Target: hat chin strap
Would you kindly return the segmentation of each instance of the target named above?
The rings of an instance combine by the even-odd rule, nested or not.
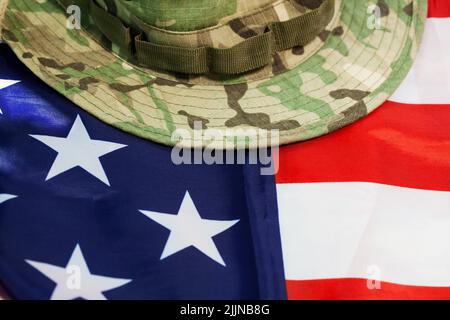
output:
[[[0,42],[2,41],[2,37],[3,21],[5,15],[9,0],[0,0]]]
[[[89,15],[99,30],[114,44],[121,48],[121,55],[126,59],[135,59],[141,66],[186,74],[206,74],[210,73],[232,75],[237,75],[263,67],[272,63],[273,55],[277,52],[300,46],[306,45],[315,39],[325,28],[333,18],[335,9],[335,0],[324,0],[318,8],[300,16],[286,21],[269,23],[263,33],[247,39],[233,47],[227,48],[202,47],[194,48],[170,46],[153,43],[146,40],[144,33],[140,30],[134,30],[124,24],[121,19],[100,7],[95,0],[58,0],[66,5],[69,3],[74,4],[81,2],[89,8]]]

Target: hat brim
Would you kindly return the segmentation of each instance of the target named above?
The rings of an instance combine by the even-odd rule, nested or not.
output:
[[[10,0],[3,21],[2,36],[21,60],[41,79],[82,108],[105,122],[140,137],[171,146],[181,141],[174,138],[182,136],[184,146],[205,146],[219,148],[235,148],[231,141],[258,130],[258,136],[247,141],[246,147],[261,147],[284,144],[310,139],[336,130],[354,122],[376,109],[397,89],[411,67],[422,37],[427,8],[427,0],[383,0],[389,10],[383,10],[379,29],[368,12],[371,1],[351,0],[336,0],[336,13],[325,33],[296,53],[302,59],[294,66],[284,65],[284,70],[270,74],[267,78],[245,81],[245,76],[233,81],[226,80],[220,83],[187,83],[183,80],[167,80],[151,70],[131,65],[103,46],[89,33],[83,30],[70,30],[66,28],[67,17],[63,9],[54,1],[42,1]]]

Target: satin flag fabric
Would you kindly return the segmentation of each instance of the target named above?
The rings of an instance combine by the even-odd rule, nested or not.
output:
[[[169,152],[162,147],[131,138],[104,125],[69,104],[33,77],[2,46],[4,88],[0,89],[0,132],[9,138],[1,142],[0,162],[2,203],[0,209],[0,253],[0,280],[12,298],[46,299],[66,297],[50,270],[61,271],[72,259],[84,260],[89,268],[89,277],[96,285],[101,275],[111,290],[84,292],[85,297],[109,298],[209,298],[330,299],[450,299],[450,147],[450,2],[442,0],[430,0],[428,20],[422,48],[412,70],[402,85],[386,104],[361,121],[330,135],[318,139],[281,148],[276,183],[270,177],[262,178],[257,169],[248,166],[183,168],[166,166]],[[180,214],[184,200],[193,204],[200,216],[209,220],[238,222],[212,238],[216,252],[192,247],[165,257],[163,253],[168,244],[169,230],[157,222],[159,213]],[[48,136],[66,137],[79,117],[91,138],[127,146],[106,145],[116,150],[100,157],[104,175],[94,170],[73,169],[62,173],[51,169],[56,153],[43,142],[50,143]],[[136,162],[140,172],[124,175],[124,164]],[[64,197],[77,189],[83,191],[76,204]],[[11,171],[25,163],[29,168],[27,172]],[[219,279],[227,279],[225,290],[216,290],[224,284]]]
[[[278,200],[284,262],[289,299],[450,299],[450,1],[429,1],[429,12],[423,44],[413,68],[402,85],[386,104],[365,119],[334,134],[312,141],[282,148],[280,156],[280,171],[277,177]]]

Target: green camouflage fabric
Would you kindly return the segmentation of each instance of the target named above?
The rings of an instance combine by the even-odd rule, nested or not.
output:
[[[101,6],[112,8],[113,12],[117,12],[119,16],[123,17],[132,15],[136,16],[147,24],[161,29],[173,31],[194,31],[216,26],[220,25],[234,15],[243,16],[258,10],[269,8],[277,0],[176,0],[154,1],[143,0],[129,1],[114,0],[108,1],[103,0],[98,2]]]
[[[204,46],[222,48],[229,48],[249,38],[263,33],[268,22],[285,21],[301,15],[316,8],[323,1],[314,1],[317,3],[310,5],[311,1],[237,0],[196,0],[182,1],[178,0],[164,1],[152,1],[144,0],[138,1],[106,0],[99,0],[98,4],[105,9],[119,17],[128,25],[144,32],[148,40],[154,43],[185,47],[199,47]]]
[[[10,0],[3,18],[1,36],[28,67],[44,81],[78,105],[105,122],[135,135],[167,145],[179,144],[189,147],[236,148],[235,141],[246,138],[245,146],[250,148],[292,143],[313,138],[335,131],[363,117],[381,105],[398,87],[411,67],[423,33],[427,9],[427,0],[335,0],[335,17],[312,43],[275,54],[271,65],[249,73],[235,77],[215,75],[192,76],[168,73],[141,67],[120,57],[120,50],[101,35],[89,21],[82,23],[87,27],[80,30],[66,29],[67,14],[55,0]],[[143,23],[149,28],[148,37],[156,41],[182,46],[210,45],[220,47],[229,47],[261,32],[269,22],[286,20],[318,7],[322,0],[251,0],[185,0],[149,1],[97,0],[100,5],[115,13],[128,23]],[[268,136],[276,134],[278,139],[248,138],[247,131],[258,130]],[[377,4],[380,17],[379,26],[374,26],[373,4]],[[144,14],[150,8],[155,15]],[[0,0],[0,8],[5,5],[5,0]],[[180,129],[183,133],[181,142],[179,135]]]

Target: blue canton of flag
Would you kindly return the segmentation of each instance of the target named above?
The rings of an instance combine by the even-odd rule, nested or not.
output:
[[[171,149],[132,136],[106,125],[84,112],[41,82],[23,66],[5,45],[0,45],[0,221],[0,281],[13,298],[25,299],[285,299],[285,292],[274,180],[273,176],[261,176],[259,165],[174,165],[171,160]]]

